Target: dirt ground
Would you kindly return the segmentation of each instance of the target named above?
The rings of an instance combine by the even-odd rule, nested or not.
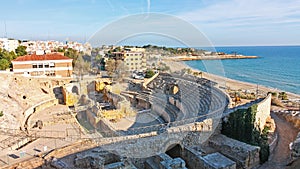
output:
[[[278,143],[274,151],[269,160],[269,161],[262,165],[259,169],[280,169],[287,168],[287,164],[291,161],[290,155],[289,144],[294,141],[299,131],[299,129],[295,128],[291,123],[287,122],[284,118],[277,115],[273,113],[271,113],[272,118],[275,120],[276,125],[276,129],[278,133]],[[298,164],[295,163],[296,166],[293,167],[300,168],[300,161]]]

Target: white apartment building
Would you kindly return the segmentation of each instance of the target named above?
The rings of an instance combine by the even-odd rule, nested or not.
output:
[[[19,45],[19,41],[17,40],[5,38],[0,38],[0,48],[4,49],[10,52],[12,51],[16,51],[15,50]]]

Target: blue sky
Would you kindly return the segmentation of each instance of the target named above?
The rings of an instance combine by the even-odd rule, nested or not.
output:
[[[62,41],[67,39],[81,41],[85,41],[101,28],[118,19],[134,14],[146,13],[151,12],[172,15],[183,19],[197,27],[215,46],[232,45],[300,45],[300,0],[42,0],[1,0],[0,13],[0,37],[5,36],[5,22],[8,37],[20,39],[41,39],[39,40],[53,39]]]

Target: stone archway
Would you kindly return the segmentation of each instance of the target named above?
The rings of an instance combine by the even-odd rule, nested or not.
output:
[[[174,158],[181,157],[182,152],[184,148],[180,143],[175,143],[170,145],[166,148],[166,149],[165,153],[169,155],[170,157]]]
[[[78,95],[79,95],[79,90],[77,86],[75,85],[73,86],[71,91],[73,92],[71,93],[74,93]]]

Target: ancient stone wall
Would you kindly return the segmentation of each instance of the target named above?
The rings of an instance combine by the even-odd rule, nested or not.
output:
[[[162,117],[165,122],[170,122],[171,120],[169,115],[167,111],[166,113],[165,107],[160,105],[154,104],[152,106],[152,110],[157,113],[158,113],[158,115]]]
[[[215,149],[223,154],[237,163],[237,168],[253,168],[258,166],[260,161],[259,156],[260,147],[250,145],[230,138],[223,135],[218,135],[211,138],[210,138],[209,142],[209,146]]]
[[[290,148],[292,153],[292,157],[297,159],[298,158],[299,160],[300,156],[300,132],[299,132],[295,140],[291,143]]]
[[[185,147],[181,154],[181,156],[185,161],[187,163],[187,167],[191,169],[196,169],[203,168],[204,164],[204,162],[200,153],[193,149],[188,147]]]
[[[58,99],[49,99],[51,100],[47,100],[37,104],[38,105],[35,105],[29,108],[23,113],[25,118],[24,119],[22,122],[21,128],[22,126],[22,129],[25,125],[26,124],[31,124],[27,120],[31,114],[36,113],[34,112],[40,111],[47,108],[58,104]]]
[[[106,150],[117,151],[119,155],[124,156],[137,157],[142,157],[146,155],[145,152],[148,152],[148,154],[155,154],[159,152],[165,152],[169,145],[176,144],[182,144],[182,141],[186,135],[192,131],[200,133],[207,133],[212,127],[208,127],[207,125],[212,123],[207,123],[207,121],[203,122],[192,123],[176,127],[167,128],[166,131],[160,134],[156,132],[151,132],[133,135],[127,136],[112,137],[106,138],[101,138],[100,140],[96,140],[100,145],[107,144],[103,146]],[[202,124],[205,123],[207,124]]]
[[[265,99],[257,104],[257,111],[255,119],[255,124],[258,130],[259,129],[261,131],[263,130],[266,123],[268,117],[270,117],[271,100],[271,94],[269,94]]]
[[[97,118],[95,114],[89,109],[88,108],[85,112],[87,120],[92,126],[96,128],[97,124],[98,120],[97,122]]]
[[[204,165],[202,168],[209,169],[236,169],[236,163],[233,161],[227,158],[221,154],[217,152],[215,153],[209,154],[203,157]]]
[[[159,74],[160,73],[156,73],[155,75],[150,78],[144,81],[146,82],[143,83],[143,87],[146,88],[147,88],[147,85],[155,79]]]

